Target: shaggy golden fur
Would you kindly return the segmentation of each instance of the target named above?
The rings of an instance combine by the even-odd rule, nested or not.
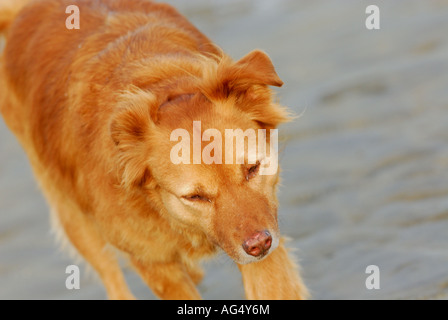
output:
[[[192,121],[202,121],[202,131],[213,127],[223,133],[225,129],[271,129],[288,120],[288,112],[273,101],[269,86],[282,86],[269,57],[257,49],[236,62],[214,45],[171,6],[142,0],[42,0],[0,9],[0,28],[7,36],[0,68],[0,110],[8,126],[15,134],[26,151],[36,176],[58,223],[77,250],[98,272],[111,299],[127,299],[133,297],[127,286],[113,251],[104,249],[110,245],[126,253],[135,269],[158,297],[165,299],[196,299],[201,297],[195,286],[203,276],[198,262],[221,248],[239,265],[248,299],[303,299],[307,294],[296,266],[289,256],[278,231],[276,189],[278,174],[267,176],[255,175],[248,164],[176,165],[170,161],[170,150],[176,142],[170,141],[170,133],[177,128],[185,128],[192,135]],[[243,241],[259,230],[268,230],[272,235],[272,246],[267,256],[258,258],[247,255],[242,248]],[[66,30],[66,7],[73,4],[80,8],[80,29]]]

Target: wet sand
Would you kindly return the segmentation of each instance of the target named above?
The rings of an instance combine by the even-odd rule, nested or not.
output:
[[[283,168],[279,215],[281,231],[291,238],[290,246],[297,248],[305,280],[315,299],[448,299],[448,36],[448,1],[375,1],[381,11],[381,30],[368,31],[364,26],[366,1],[342,1],[252,0],[212,1],[195,0],[191,1],[171,1],[205,33],[236,59],[258,47],[269,53],[285,85],[277,90],[280,101],[302,117],[282,127],[280,133],[285,139],[281,162]],[[99,281],[81,266],[81,290],[67,290],[65,268],[73,262],[68,255],[59,251],[49,228],[48,208],[34,181],[26,157],[14,137],[0,119],[0,299],[105,299],[105,293]],[[238,270],[229,258],[222,255],[205,264],[207,274],[199,289],[205,299],[242,299],[244,295]],[[133,272],[125,270],[130,286],[139,299],[152,299],[153,295]],[[380,267],[380,290],[367,290],[365,268],[372,264]]]

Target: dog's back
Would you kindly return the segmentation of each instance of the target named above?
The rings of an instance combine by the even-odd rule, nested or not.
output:
[[[7,38],[4,56],[4,67],[5,77],[8,81],[1,97],[8,97],[11,101],[1,104],[2,112],[9,126],[23,138],[26,143],[32,143],[39,155],[49,161],[54,157],[54,152],[67,141],[59,133],[72,130],[77,124],[72,121],[68,127],[63,127],[66,114],[80,111],[67,109],[66,105],[82,94],[74,89],[70,91],[69,87],[77,82],[89,82],[93,93],[97,87],[114,86],[109,82],[113,73],[124,72],[120,67],[128,67],[131,62],[162,52],[166,54],[170,51],[178,53],[187,50],[214,52],[209,40],[199,32],[170,6],[142,0],[134,1],[91,1],[87,0],[71,1],[60,1],[44,0],[31,3],[22,10],[18,19],[12,23],[12,19],[22,9],[20,5],[0,10],[0,22],[7,33]],[[75,3],[80,9],[81,29],[65,29],[65,22],[68,16],[65,8]],[[98,101],[84,101],[85,113],[91,110],[90,106]],[[122,83],[117,83],[113,90],[123,90]],[[57,147],[53,148],[48,145],[50,136]],[[179,40],[177,45],[173,45],[173,36]],[[135,81],[130,74],[129,83]],[[55,137],[61,138],[59,142],[55,142]],[[19,102],[14,104],[15,97]],[[85,119],[79,119],[86,123]]]

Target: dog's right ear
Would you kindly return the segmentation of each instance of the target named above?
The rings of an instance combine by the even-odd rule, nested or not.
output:
[[[257,49],[252,51],[238,61],[235,66],[240,69],[240,77],[245,78],[263,84],[280,87],[283,85],[283,81],[279,77],[276,72],[272,62],[268,55],[263,51]]]
[[[121,174],[121,184],[127,188],[134,186],[141,186],[148,175],[146,162],[148,158],[148,144],[146,142],[149,138],[149,133],[151,129],[155,124],[158,106],[158,102],[154,95],[149,92],[137,89],[122,94],[119,104],[118,109],[112,117],[110,125],[110,135],[114,143],[118,149],[118,163]]]

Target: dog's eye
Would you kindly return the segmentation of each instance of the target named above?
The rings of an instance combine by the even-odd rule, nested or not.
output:
[[[212,201],[208,198],[197,194],[196,195],[192,195],[184,196],[184,198],[190,201],[199,201],[210,202]]]
[[[246,180],[248,181],[252,178],[256,176],[259,170],[260,164],[261,163],[257,161],[257,163],[248,169],[246,175]]]

